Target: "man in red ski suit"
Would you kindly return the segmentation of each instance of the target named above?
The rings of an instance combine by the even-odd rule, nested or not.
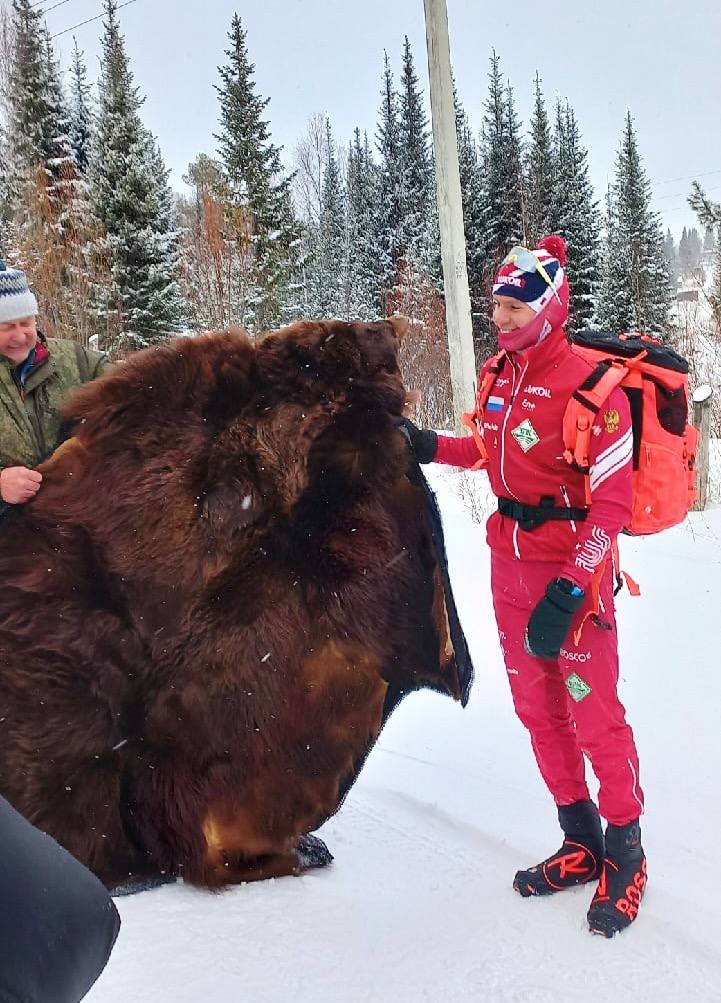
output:
[[[535,252],[516,247],[502,264],[493,285],[494,320],[505,356],[484,404],[476,403],[474,437],[450,437],[407,424],[406,431],[418,460],[486,470],[500,506],[487,522],[487,537],[491,552],[491,587],[500,640],[517,715],[528,730],[539,769],[557,805],[564,841],[560,850],[536,866],[516,873],[514,888],[523,896],[547,894],[585,882],[599,880],[588,917],[591,930],[611,937],[635,919],[645,883],[645,858],[640,842],[639,816],[644,811],[637,751],[617,693],[618,659],[613,593],[615,574],[612,552],[617,536],[631,516],[633,443],[629,402],[621,389],[614,390],[596,415],[591,437],[589,483],[591,501],[587,504],[585,476],[564,459],[563,418],[568,401],[594,368],[574,352],[563,331],[568,315],[569,287],[564,271],[566,242],[555,236],[543,239]],[[599,781],[599,810],[591,800],[585,778],[585,752]],[[495,361],[489,359],[480,374],[478,387]],[[608,822],[604,840],[598,811]]]

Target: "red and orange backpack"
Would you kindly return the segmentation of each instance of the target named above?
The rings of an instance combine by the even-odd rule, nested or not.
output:
[[[588,476],[590,435],[596,413],[615,387],[620,387],[626,394],[631,410],[633,445],[633,503],[631,520],[624,531],[632,535],[650,535],[682,522],[695,500],[695,461],[698,433],[689,420],[688,363],[682,356],[647,334],[617,335],[601,331],[582,330],[570,336],[573,351],[596,366],[571,398],[564,414],[563,433],[566,460]],[[586,497],[590,504],[590,486],[586,476]]]
[[[615,334],[603,331],[582,330],[569,336],[573,351],[594,365],[590,374],[570,398],[563,419],[564,455],[569,464],[586,475],[586,501],[590,506],[589,449],[593,424],[598,411],[617,386],[624,391],[630,403],[633,441],[633,504],[631,520],[624,532],[633,535],[650,535],[682,522],[695,499],[695,458],[698,434],[689,421],[688,363],[683,357],[651,336],[640,334]],[[477,412],[482,413],[506,354],[502,352],[489,361],[477,397]],[[483,456],[486,451],[472,415],[463,415],[463,421],[470,428]]]

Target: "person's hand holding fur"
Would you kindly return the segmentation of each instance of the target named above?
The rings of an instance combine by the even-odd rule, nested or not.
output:
[[[405,417],[397,420],[399,429],[406,439],[418,463],[425,464],[433,462],[437,449],[437,434],[434,430],[418,428],[410,419]]]

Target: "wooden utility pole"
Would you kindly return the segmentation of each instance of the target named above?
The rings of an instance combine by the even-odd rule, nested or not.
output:
[[[446,0],[424,0],[431,103],[432,123],[444,284],[445,302],[454,411],[458,424],[462,412],[471,410],[473,405],[476,373],[472,335],[471,311],[466,259],[455,114],[451,69]]]
[[[702,511],[706,508],[708,485],[709,459],[709,448],[711,425],[713,388],[705,383],[693,392],[693,423],[699,434],[696,455],[696,487],[698,496],[693,505],[693,511]]]

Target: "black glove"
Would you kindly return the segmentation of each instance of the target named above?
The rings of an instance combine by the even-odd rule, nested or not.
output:
[[[437,434],[432,430],[418,428],[409,418],[398,418],[396,422],[400,431],[407,440],[418,463],[425,464],[432,462],[436,454],[437,448]]]
[[[564,578],[556,578],[548,584],[545,595],[536,606],[529,620],[526,632],[525,643],[526,650],[535,657],[543,659],[557,659],[568,634],[573,617],[584,601],[584,592],[578,586]]]

